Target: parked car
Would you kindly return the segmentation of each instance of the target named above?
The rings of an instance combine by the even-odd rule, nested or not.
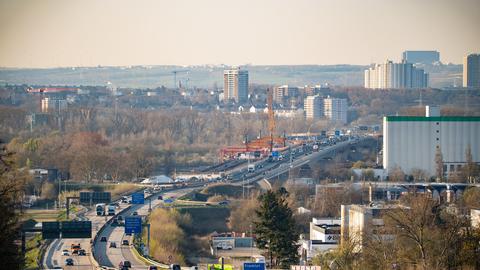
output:
[[[69,251],[67,250],[63,250],[62,252],[62,256],[69,256]]]
[[[123,240],[122,243],[122,245],[129,245],[129,241],[127,240]]]
[[[132,266],[131,267],[131,262],[129,261],[124,261],[123,264],[124,268],[125,267],[131,268]]]
[[[84,249],[80,249],[82,250],[79,250],[78,255],[81,256],[86,256],[86,251]]]
[[[69,266],[73,266],[74,264],[74,262],[72,258],[67,258],[65,261],[65,265]]]
[[[158,270],[158,267],[156,266],[149,266],[149,270]]]
[[[112,248],[116,248],[117,246],[116,247],[116,242],[110,242],[110,246],[108,247]]]
[[[163,196],[161,195],[159,195],[158,198],[158,200],[163,200]]]
[[[102,236],[100,240],[100,242],[107,242],[107,238],[104,236]]]

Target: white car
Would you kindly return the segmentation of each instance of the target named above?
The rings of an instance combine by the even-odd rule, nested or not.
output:
[[[232,250],[233,248],[234,247],[230,244],[225,242],[220,242],[222,243],[217,244],[216,248],[218,249],[227,250]]]
[[[69,251],[67,250],[63,250],[62,252],[62,256],[69,256]]]

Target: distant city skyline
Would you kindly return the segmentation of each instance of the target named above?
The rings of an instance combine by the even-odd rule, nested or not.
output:
[[[465,55],[480,52],[480,2],[476,0],[427,0],[423,1],[407,0],[337,0],[333,1],[319,0],[253,0],[235,1],[209,0],[198,1],[178,0],[173,1],[153,0],[130,1],[118,0],[97,1],[93,0],[0,0],[0,66],[41,68],[79,66],[180,65],[224,64],[229,65],[298,65],[309,64],[328,65],[341,64],[364,65],[383,62],[387,59],[399,62],[405,50],[435,50],[440,52],[440,60],[444,63],[461,64]]]

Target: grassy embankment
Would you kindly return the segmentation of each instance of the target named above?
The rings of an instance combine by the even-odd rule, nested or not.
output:
[[[39,264],[38,266],[37,259],[39,258],[40,254],[40,246],[43,244],[44,240],[42,240],[42,238],[41,234],[35,234],[35,236],[27,241],[26,244],[25,267],[25,269],[29,270],[32,269],[39,269]]]

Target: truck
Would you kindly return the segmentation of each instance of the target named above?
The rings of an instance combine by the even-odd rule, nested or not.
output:
[[[106,213],[106,204],[104,203],[99,203],[98,205],[97,203],[95,207],[97,215],[100,216],[104,216]]]
[[[115,215],[115,205],[108,205],[108,213],[109,217],[111,215]]]
[[[249,164],[248,167],[248,172],[254,172],[255,170],[255,164]]]

